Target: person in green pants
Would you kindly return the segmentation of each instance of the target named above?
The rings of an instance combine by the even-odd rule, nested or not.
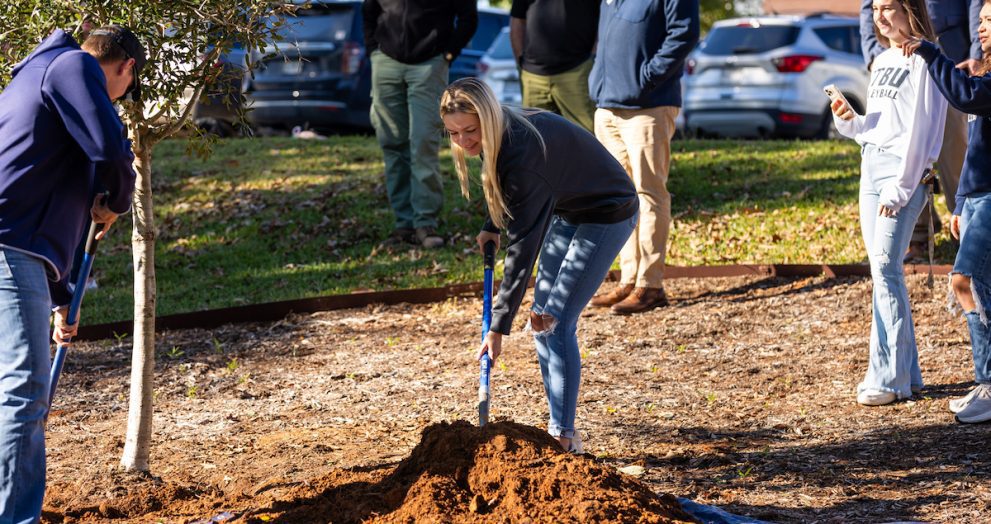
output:
[[[600,0],[513,0],[510,16],[510,36],[514,54],[521,69],[522,105],[552,111],[592,132],[595,107],[589,96],[588,83],[598,26]]]
[[[371,121],[384,156],[386,186],[390,204],[395,215],[395,225],[389,240],[394,243],[406,242],[419,244],[426,248],[437,248],[445,243],[437,231],[438,220],[443,204],[443,193],[438,154],[443,126],[436,109],[447,83],[449,66],[473,36],[477,27],[477,7],[474,0],[366,0],[362,3],[365,46],[370,55],[372,68],[371,104]]]

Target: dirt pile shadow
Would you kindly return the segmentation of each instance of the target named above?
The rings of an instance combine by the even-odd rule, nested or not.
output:
[[[464,421],[429,425],[423,432],[422,439],[407,458],[389,471],[336,471],[303,487],[298,487],[264,509],[252,511],[246,520],[250,522],[332,522],[337,523],[378,522],[550,522],[556,521],[661,523],[695,522],[671,495],[656,495],[645,485],[589,458],[563,453],[555,440],[540,429],[511,422],[498,422],[480,428]]]

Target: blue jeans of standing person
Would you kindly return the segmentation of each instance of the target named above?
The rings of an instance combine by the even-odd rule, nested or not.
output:
[[[991,384],[991,329],[989,329],[987,308],[991,306],[991,193],[983,193],[967,197],[960,213],[960,245],[952,272],[970,277],[973,296],[977,307],[973,311],[965,312],[971,339],[975,372],[975,381],[980,384]]]
[[[47,413],[50,364],[49,356],[50,298],[45,264],[42,260],[11,249],[0,247],[0,524],[36,523],[40,516],[45,487],[46,462],[45,457],[44,422]]]
[[[533,332],[550,415],[548,431],[552,436],[574,438],[575,422],[581,372],[581,360],[577,337],[577,324],[581,313],[602,282],[617,255],[635,228],[639,214],[614,224],[573,224],[558,216],[553,218],[540,254],[532,309],[534,313],[553,316],[554,320],[543,332]]]
[[[858,387],[858,392],[868,389],[895,393],[898,398],[909,398],[914,390],[919,391],[923,385],[909,297],[904,275],[903,258],[908,247],[914,226],[927,200],[926,186],[918,186],[905,206],[893,217],[879,216],[879,192],[888,185],[896,183],[901,159],[870,144],[863,148],[862,170],[860,186],[860,214],[862,234],[870,262],[873,287],[869,363],[865,377]]]

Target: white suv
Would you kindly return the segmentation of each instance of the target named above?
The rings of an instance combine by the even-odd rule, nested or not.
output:
[[[858,18],[827,15],[775,16],[731,19],[717,22],[686,62],[684,111],[687,131],[698,136],[745,137],[835,137],[828,99],[821,88],[834,83],[859,113],[865,108],[868,75],[861,53]]]

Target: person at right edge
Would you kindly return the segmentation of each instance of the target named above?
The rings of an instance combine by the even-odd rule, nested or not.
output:
[[[974,74],[982,57],[981,44],[977,36],[977,30],[982,0],[926,0],[927,9],[939,44],[945,56],[954,61],[955,66]],[[944,129],[943,145],[936,163],[936,169],[947,208],[951,215],[955,212],[955,197],[967,146],[967,116],[948,105]],[[922,259],[928,256],[929,230],[929,220],[931,215],[935,234],[943,228],[938,213],[932,211],[927,203],[914,229],[909,246],[905,255],[906,260]],[[872,0],[862,0],[860,23],[862,51],[867,67],[871,68],[876,57],[884,51],[875,34],[872,16]]]
[[[513,0],[510,16],[510,33],[513,52],[521,71],[522,105],[554,112],[592,132],[595,108],[588,94],[588,80],[592,65],[592,52],[595,46],[600,0]]]
[[[640,221],[620,253],[621,280],[613,291],[595,296],[590,304],[597,307],[611,307],[612,313],[626,316],[669,304],[663,286],[664,268],[671,216],[671,199],[667,186],[670,158],[670,142],[675,131],[675,120],[682,102],[681,85],[685,59],[698,41],[700,29],[698,0],[604,0],[600,7],[597,52],[589,81],[590,95],[597,107],[595,114],[595,135],[626,170],[636,187],[640,204]]]
[[[979,39],[984,53],[983,61],[974,73],[955,67],[955,60],[943,55],[934,43],[912,37],[903,47],[905,55],[918,54],[923,58],[937,87],[951,105],[970,116],[969,144],[950,225],[951,233],[961,241],[950,278],[953,294],[950,298],[963,309],[971,339],[976,386],[967,396],[949,401],[949,409],[960,423],[979,423],[991,420],[991,338],[987,310],[991,303],[991,0],[986,0],[980,11]]]

